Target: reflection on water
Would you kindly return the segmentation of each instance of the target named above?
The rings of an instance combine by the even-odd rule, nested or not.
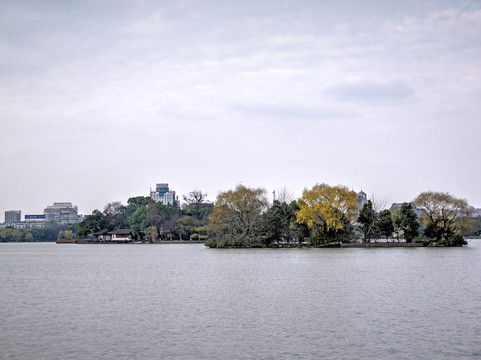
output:
[[[481,355],[481,295],[481,241],[472,241],[469,246],[461,248],[327,249],[274,249],[216,250],[197,245],[67,245],[45,244],[0,244],[1,307],[0,358],[25,359],[143,359],[148,358],[181,359],[279,359],[361,359],[478,359]]]

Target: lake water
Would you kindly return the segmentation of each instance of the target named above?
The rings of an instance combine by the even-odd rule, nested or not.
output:
[[[60,245],[48,243],[0,244],[0,359],[481,359],[481,240],[473,240],[464,248],[274,249],[209,249],[201,245]]]

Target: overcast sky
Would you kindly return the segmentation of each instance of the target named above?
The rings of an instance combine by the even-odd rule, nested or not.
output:
[[[195,189],[204,190],[213,202],[218,192],[231,189],[239,183],[272,191],[286,188],[297,196],[316,183],[340,184],[390,203],[409,201],[425,190],[446,191],[481,208],[480,176],[481,132],[481,1],[426,1],[258,1],[151,1],[147,0],[99,1],[0,1],[0,170],[0,221],[6,210],[19,209],[23,214],[41,214],[46,206],[58,201],[72,201],[84,215],[115,200],[125,203],[130,196],[147,195],[154,184],[166,181],[179,197]]]

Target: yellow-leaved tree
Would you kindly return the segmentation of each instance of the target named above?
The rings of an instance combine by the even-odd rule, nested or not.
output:
[[[206,246],[213,247],[244,247],[261,246],[261,228],[262,214],[267,208],[268,203],[265,190],[260,188],[250,188],[243,185],[238,185],[235,189],[219,193],[216,200],[213,212],[209,217],[209,230],[211,238],[206,242]]]
[[[299,209],[297,213],[297,222],[306,224],[310,230],[310,241],[311,245],[319,245],[324,244],[330,241],[345,241],[351,236],[353,228],[352,223],[357,217],[359,203],[356,193],[343,186],[330,186],[324,183],[315,185],[310,189],[304,189],[302,196],[298,201]]]
[[[443,245],[459,246],[467,244],[462,236],[463,224],[465,223],[464,219],[470,215],[470,207],[466,200],[457,198],[446,192],[436,192],[428,191],[419,194],[413,202],[416,207],[421,210],[420,218],[423,223],[425,236],[434,240]]]

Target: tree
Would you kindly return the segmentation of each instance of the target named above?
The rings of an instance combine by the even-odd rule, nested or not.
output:
[[[371,239],[376,237],[379,233],[378,222],[378,215],[374,209],[371,200],[364,204],[359,214],[357,221],[361,224],[361,230],[363,233],[364,242],[368,243]]]
[[[203,226],[204,226],[203,222],[194,217],[190,216],[184,216],[177,221],[177,225],[181,234],[182,238],[188,239],[192,239],[192,235],[197,234],[198,238],[198,234],[199,230],[197,230]]]
[[[419,229],[420,225],[416,214],[413,210],[412,204],[408,203],[403,203],[400,210],[396,213],[394,219],[394,223],[399,232],[402,234],[406,242],[412,242],[413,239],[419,235]]]
[[[275,200],[270,208],[263,214],[264,224],[264,229],[267,242],[268,243],[284,241],[288,244],[292,241],[294,234],[293,235],[292,225],[296,220],[296,213],[298,209],[297,203],[291,200],[290,204],[284,201]]]
[[[183,195],[183,198],[185,202],[186,202],[188,206],[197,205],[206,203],[206,201],[207,193],[204,193],[200,190],[197,189],[192,191],[187,195]]]
[[[177,206],[165,205],[155,202],[149,198],[146,206],[142,201],[136,208],[136,209],[128,219],[128,223],[133,234],[138,237],[141,238],[148,234],[147,228],[154,226],[158,229],[162,229],[161,236],[175,238],[179,238],[179,235],[176,229],[176,223],[180,216],[180,210]]]
[[[262,239],[260,230],[263,212],[266,210],[268,204],[265,190],[260,188],[249,188],[243,185],[238,185],[235,189],[219,193],[217,197],[213,211],[209,218],[209,226],[211,237],[206,243],[206,246],[213,247],[242,247],[263,246]]]
[[[206,199],[208,193],[204,193],[200,190],[193,190],[186,196],[185,194],[183,197],[185,204],[183,205],[183,209],[186,215],[191,216],[201,221],[203,225],[207,225],[208,221],[208,216],[212,213],[213,209],[213,204],[209,203]]]
[[[25,241],[30,242],[34,241],[33,234],[32,236],[31,229],[27,229],[27,231],[25,235]]]
[[[145,236],[148,241],[153,242],[157,241],[159,232],[156,226],[149,226],[145,231]]]
[[[133,235],[137,237],[137,238],[141,238],[143,234],[143,232],[149,225],[150,227],[150,223],[147,224],[146,218],[147,208],[145,207],[138,207],[135,211],[129,218],[129,225]]]
[[[414,201],[416,207],[422,210],[421,219],[425,227],[424,235],[444,245],[462,245],[466,243],[463,238],[460,218],[469,215],[469,206],[466,200],[456,198],[448,193],[427,191],[418,195]]]
[[[135,211],[140,207],[146,207],[149,203],[151,201],[150,197],[140,196],[136,196],[138,197],[133,197],[129,198],[127,202],[127,206],[125,211],[128,219],[132,216]]]
[[[105,216],[102,212],[95,208],[91,215],[86,216],[84,220],[79,223],[78,230],[78,235],[82,238],[86,237],[90,234],[98,231],[106,229],[107,225],[105,218]]]
[[[378,217],[378,223],[379,233],[384,236],[386,237],[387,241],[389,241],[389,238],[392,234],[394,230],[394,225],[391,211],[387,209],[380,211]]]
[[[310,241],[312,245],[320,245],[329,241],[338,240],[340,241],[348,239],[352,232],[352,228],[351,223],[356,219],[358,207],[358,199],[356,193],[343,186],[330,186],[326,184],[316,184],[312,189],[303,191],[302,197],[298,200],[299,210],[297,213],[297,222],[304,223],[308,226],[311,232]]]
[[[59,230],[58,238],[59,240],[64,239],[69,239],[69,240],[74,238],[74,234],[73,231],[69,230],[61,230],[60,232]]]
[[[104,213],[106,225],[107,229],[111,231],[112,230],[127,228],[128,220],[126,212],[126,207],[122,203],[117,201],[118,202],[112,202],[106,205],[104,209]]]

